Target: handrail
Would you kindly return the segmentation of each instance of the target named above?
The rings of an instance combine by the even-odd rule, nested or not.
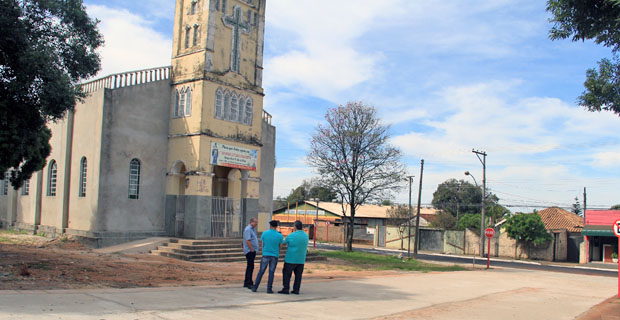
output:
[[[263,121],[270,125],[272,124],[272,115],[267,112],[263,110],[263,114],[262,117]]]
[[[171,66],[166,66],[164,67],[160,67],[114,74],[98,79],[87,82],[80,85],[84,93],[91,93],[99,90],[103,88],[114,89],[163,80],[170,79],[171,75]]]

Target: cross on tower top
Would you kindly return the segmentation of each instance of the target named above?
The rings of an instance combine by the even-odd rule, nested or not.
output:
[[[235,6],[233,9],[233,16],[224,16],[223,21],[224,25],[232,29],[232,33],[231,64],[231,71],[235,72],[239,72],[240,56],[240,40],[241,32],[249,34],[251,30],[250,24],[242,21],[242,11],[241,7]]]

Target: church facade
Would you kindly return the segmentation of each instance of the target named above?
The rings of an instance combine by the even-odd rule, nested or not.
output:
[[[83,84],[83,90],[89,95],[61,121],[49,124],[52,131],[52,151],[45,168],[36,174],[18,190],[13,190],[6,179],[0,181],[0,222],[3,227],[14,228],[51,236],[65,234],[78,237],[96,247],[105,246],[153,236],[169,236],[189,238],[227,238],[240,236],[244,226],[253,217],[259,218],[260,226],[264,227],[271,216],[275,159],[275,128],[271,123],[271,116],[263,110],[262,74],[266,0],[176,0],[171,66],[116,74]]]

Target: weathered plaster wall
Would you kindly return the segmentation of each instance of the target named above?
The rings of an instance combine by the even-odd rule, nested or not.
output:
[[[97,221],[94,227],[97,231],[127,232],[140,231],[164,231],[164,200],[167,166],[170,95],[170,80],[163,80],[114,90],[106,92],[104,110],[101,165],[100,196]],[[134,157],[141,161],[140,184],[140,196],[137,200],[128,198],[128,186],[129,164]]]

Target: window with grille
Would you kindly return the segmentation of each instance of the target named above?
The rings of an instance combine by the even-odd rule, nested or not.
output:
[[[22,188],[22,195],[24,196],[28,196],[29,194],[30,180],[26,180],[23,185]]]
[[[47,192],[47,196],[56,196],[57,178],[57,164],[55,160],[51,160],[50,164],[48,166],[48,175]]]
[[[228,89],[222,90],[222,88],[217,88],[215,94],[214,118],[234,122],[246,125],[252,126],[253,114],[253,99],[249,96],[238,95],[236,91],[229,91]]]
[[[129,186],[128,195],[129,199],[139,199],[140,179],[141,162],[137,159],[132,159],[130,163],[129,176]]]
[[[86,195],[87,172],[87,161],[86,157],[81,158],[80,166],[80,170],[79,191],[79,197],[85,197]]]

